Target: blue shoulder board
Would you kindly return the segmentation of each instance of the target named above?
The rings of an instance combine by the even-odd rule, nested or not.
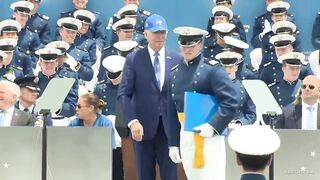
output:
[[[213,66],[217,64],[219,64],[219,62],[215,60],[211,59],[206,59],[208,60],[204,61],[205,63],[211,66]]]
[[[21,52],[26,54],[27,55],[31,54],[29,53],[31,52],[27,49],[22,48],[17,46],[18,50]]]
[[[93,12],[95,14],[100,15],[100,12],[96,11],[90,11]]]
[[[87,52],[87,50],[80,47],[76,46],[76,48],[82,51]]]
[[[234,15],[233,18],[236,19],[240,19],[240,15]]]
[[[106,46],[108,47],[104,47],[103,50],[105,50],[111,48],[113,46]]]
[[[38,33],[38,30],[29,26],[27,26],[27,28],[30,32],[34,33]]]
[[[23,71],[23,68],[19,66],[11,66],[12,68],[16,70]]]
[[[256,19],[260,19],[260,18],[264,19],[265,14],[262,14],[258,16],[257,15]]]
[[[176,65],[173,67],[172,67],[170,71],[172,72],[173,71],[177,69],[179,65],[180,64]]]
[[[268,84],[268,87],[272,87],[276,85],[277,83],[278,85],[278,82],[275,82]]]
[[[97,82],[97,85],[104,84],[106,82],[105,78],[104,80]]]
[[[40,18],[41,18],[47,21],[50,19],[48,16],[40,14],[38,14]]]
[[[139,12],[144,15],[146,16],[150,16],[151,14],[151,12],[144,10],[140,10]]]

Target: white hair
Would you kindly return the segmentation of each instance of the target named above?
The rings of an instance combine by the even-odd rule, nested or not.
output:
[[[18,85],[12,82],[5,80],[1,80],[0,82],[0,86],[3,85],[11,92],[15,95],[16,95],[17,100],[20,96],[20,89]]]

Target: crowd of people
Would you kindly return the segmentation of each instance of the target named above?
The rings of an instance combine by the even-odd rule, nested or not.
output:
[[[213,0],[212,15],[209,19],[206,30],[195,27],[176,27],[173,31],[178,37],[180,52],[174,52],[165,47],[168,29],[166,20],[160,15],[139,8],[140,0],[124,0],[124,5],[110,19],[107,25],[102,22],[100,13],[87,9],[88,0],[73,0],[74,9],[60,14],[55,32],[49,25],[50,18],[37,12],[42,0],[14,1],[10,6],[13,18],[0,21],[0,126],[43,126],[43,121],[36,118],[39,113],[35,111],[36,102],[53,78],[71,78],[75,80],[67,96],[57,112],[52,112],[52,120],[45,123],[49,126],[67,126],[108,127],[113,129],[112,140],[113,156],[113,180],[131,179],[150,180],[155,179],[157,175],[166,180],[187,179],[225,179],[225,138],[233,128],[238,126],[249,127],[235,132],[229,139],[230,147],[236,151],[239,165],[250,172],[259,173],[271,162],[271,154],[279,148],[280,142],[272,130],[264,128],[260,131],[270,134],[270,147],[266,152],[263,145],[256,147],[256,138],[260,137],[256,121],[258,114],[255,105],[241,82],[245,79],[260,79],[266,83],[284,113],[275,120],[276,128],[317,130],[320,124],[318,99],[320,95],[320,80],[319,51],[311,53],[307,60],[301,49],[301,41],[293,15],[289,13],[290,3],[280,0],[266,0],[266,11],[255,19],[252,37],[248,38],[239,16],[233,13],[234,0]],[[185,119],[185,92],[192,92],[214,96],[218,103],[218,110],[209,121],[193,128],[192,132],[184,129]],[[315,20],[312,36],[315,49],[320,48],[320,15]],[[252,138],[252,145],[244,148],[233,143],[242,139]],[[249,41],[254,49],[250,54],[250,59],[245,59],[245,50],[249,48]],[[251,161],[255,161],[257,157],[263,163],[258,167],[252,167]],[[111,29],[112,33],[107,37],[105,28]],[[269,124],[267,118],[262,124]],[[255,137],[247,132],[257,133]]]

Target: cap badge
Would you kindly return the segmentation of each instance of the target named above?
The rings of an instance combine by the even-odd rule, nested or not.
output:
[[[157,18],[156,23],[157,25],[161,26],[162,25],[162,21],[158,19]]]

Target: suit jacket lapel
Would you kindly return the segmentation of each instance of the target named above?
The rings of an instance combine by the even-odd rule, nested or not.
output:
[[[11,121],[10,126],[13,126],[18,124],[18,112],[17,108],[14,108],[14,109]]]
[[[302,127],[302,104],[299,104],[295,106],[295,114],[294,112],[295,116],[294,119],[296,122],[297,129],[301,129]]]
[[[165,77],[163,85],[164,88],[168,82],[168,81],[170,77],[170,73],[171,69],[170,70],[171,65],[171,63],[170,65],[172,59],[170,55],[169,57],[168,51],[167,53],[167,49],[165,52],[165,72],[164,70],[165,74]]]

